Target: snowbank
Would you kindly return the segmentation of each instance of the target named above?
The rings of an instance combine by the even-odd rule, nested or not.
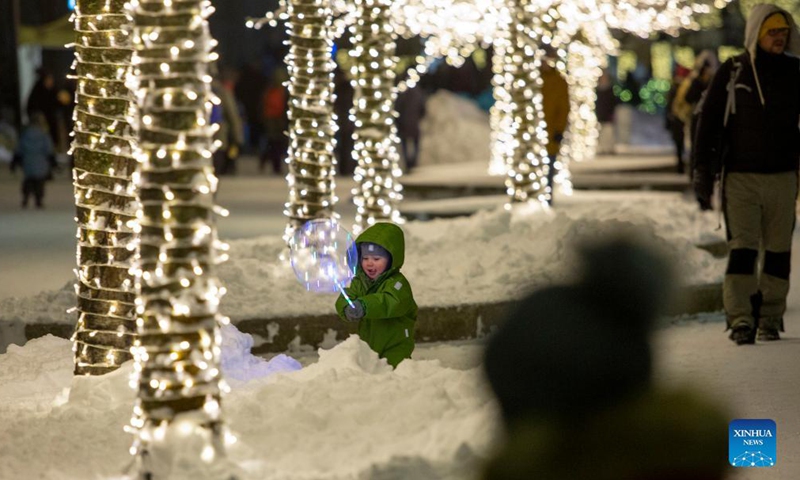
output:
[[[496,432],[500,413],[484,384],[479,369],[459,370],[443,367],[439,360],[406,360],[394,371],[355,335],[331,350],[321,350],[318,361],[302,370],[262,376],[245,366],[268,362],[251,356],[246,348],[246,335],[231,330],[226,336],[240,340],[222,345],[230,357],[244,359],[236,364],[245,370],[225,371],[226,378],[237,376],[242,380],[230,382],[232,389],[223,402],[228,425],[239,440],[230,452],[230,459],[256,479],[302,479],[397,478],[468,478],[487,451]],[[127,362],[120,370],[100,377],[72,377],[70,341],[49,336],[29,342],[25,347],[10,346],[8,353],[0,356],[0,479],[38,478],[43,480],[102,479],[117,477],[132,460],[127,451],[133,439],[121,429],[130,419],[135,393],[127,384],[133,363]]]
[[[420,123],[421,135],[418,160],[419,165],[445,164],[476,161],[486,164],[487,159],[491,158],[490,149],[490,130],[489,115],[478,107],[474,101],[449,91],[439,90],[427,99],[425,116]]]
[[[644,238],[658,245],[683,268],[683,281],[687,286],[721,282],[726,262],[696,248],[697,244],[721,240],[723,233],[717,229],[716,213],[699,212],[695,204],[675,194],[648,192],[598,193],[581,193],[552,211],[524,208],[509,212],[501,207],[469,217],[406,223],[406,263],[403,269],[412,287],[419,306],[446,306],[500,301],[520,297],[530,289],[568,278],[575,266],[572,249],[574,243],[635,227]],[[331,313],[335,296],[306,292],[296,280],[290,266],[278,258],[286,253],[284,244],[278,236],[231,242],[231,260],[220,266],[217,271],[228,291],[222,302],[222,312],[234,320]],[[61,290],[24,298],[13,298],[0,301],[0,315],[3,321],[74,324],[74,317],[65,311],[75,304],[72,288],[69,283]]]

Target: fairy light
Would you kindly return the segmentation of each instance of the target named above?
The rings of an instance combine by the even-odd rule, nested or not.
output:
[[[376,51],[394,59],[393,33],[408,38],[420,36],[426,39],[424,50],[398,86],[399,91],[415,85],[437,57],[444,57],[449,64],[458,66],[479,46],[495,45],[493,85],[496,103],[491,112],[492,146],[490,173],[507,175],[508,191],[512,201],[547,201],[553,193],[544,176],[549,160],[544,149],[547,138],[541,111],[541,81],[537,68],[541,63],[540,42],[557,48],[562,61],[558,67],[567,77],[571,99],[570,126],[565,136],[554,182],[570,190],[568,163],[594,157],[598,134],[597,121],[593,111],[594,91],[606,54],[617,48],[609,32],[610,27],[645,36],[655,30],[675,34],[680,29],[697,29],[700,25],[696,18],[711,12],[710,0],[587,0],[582,2],[558,0],[398,0],[389,5],[376,0],[364,0],[351,3],[337,0],[331,2],[337,34],[346,24],[362,42],[388,38]],[[359,164],[356,175],[359,186],[354,192],[359,214],[357,229],[374,221],[368,213],[370,204],[376,211],[391,212],[393,199],[375,196],[380,191],[392,191],[367,176],[378,172],[376,160],[369,153],[376,144],[371,139],[382,138],[389,144],[384,150],[390,158],[396,148],[391,131],[382,135],[370,129],[365,141],[357,138],[354,154]],[[357,41],[351,55],[355,60],[350,72],[358,95],[358,86],[374,86],[369,80],[381,77],[369,67],[383,68],[385,77],[392,77],[397,61],[373,61]],[[355,99],[354,118],[371,118],[385,110],[361,111],[378,100],[373,96],[366,102]],[[280,14],[272,13],[262,19],[248,21],[248,26],[258,26],[263,23],[276,24]],[[394,178],[395,200],[400,198],[399,185]],[[714,0],[714,6],[725,5],[729,0]],[[384,164],[382,156],[381,167],[391,168],[391,158]],[[366,26],[366,21],[374,22],[378,27]],[[383,170],[381,180],[391,177]]]
[[[74,126],[70,153],[74,156],[73,178],[77,228],[76,311],[78,316],[75,332],[72,337],[76,375],[98,375],[114,370],[132,357],[129,351],[136,333],[133,277],[128,271],[136,262],[137,236],[129,224],[135,220],[135,212],[138,207],[136,190],[131,178],[136,169],[134,155],[135,135],[127,118],[134,110],[134,99],[125,82],[131,63],[130,29],[131,23],[122,0],[78,0],[71,18],[76,33],[74,70],[77,83],[76,102],[73,114]]]
[[[140,239],[140,263],[134,270],[138,295],[136,302],[138,337],[131,349],[136,361],[131,382],[138,395],[128,431],[136,435],[131,449],[140,478],[167,478],[169,462],[153,460],[167,458],[173,449],[198,444],[186,437],[199,438],[202,446],[196,453],[198,461],[211,462],[224,457],[224,428],[221,417],[220,398],[225,386],[219,371],[220,339],[218,323],[227,321],[217,310],[225,290],[215,275],[215,267],[224,257],[225,246],[216,238],[215,215],[218,211],[213,198],[217,183],[211,163],[214,128],[209,121],[212,105],[218,101],[211,92],[209,65],[216,57],[211,53],[216,44],[209,34],[208,17],[214,12],[209,0],[132,0],[134,67],[129,83],[137,98],[139,113],[130,119],[138,129],[139,141],[136,156],[141,168],[136,178],[142,206],[136,214]]]
[[[599,125],[595,111],[596,91],[605,64],[606,54],[613,46],[609,45],[604,48],[596,44],[592,45],[581,41],[572,41],[568,46],[566,68],[564,72],[569,87],[570,107],[568,126],[555,166],[557,170],[554,180],[555,184],[560,185],[564,194],[570,194],[572,190],[569,166],[571,162],[578,162],[591,159],[595,157],[599,135]]]
[[[506,188],[511,202],[538,201],[545,204],[552,192],[546,178],[546,169],[549,162],[546,150],[548,137],[542,111],[542,102],[540,69],[542,60],[542,50],[538,47],[541,37],[541,22],[536,13],[540,11],[534,1],[508,1],[503,10],[503,21],[494,43],[495,55],[493,62],[493,81],[496,101],[490,113],[493,130],[492,137],[492,151],[495,158],[502,159],[506,172]]]
[[[335,66],[332,56],[334,33],[330,0],[283,0],[278,10],[268,13],[264,18],[248,20],[248,27],[259,28],[264,25],[277,26],[279,19],[286,22],[290,48],[285,60],[289,77],[289,147],[287,156],[289,196],[283,212],[289,219],[284,236],[287,241],[296,229],[309,220],[319,218],[339,218],[334,209],[338,199],[335,194],[335,177],[337,161],[335,155],[336,116],[333,111],[334,93],[333,73]]]
[[[397,207],[402,198],[402,187],[399,180],[402,173],[399,167],[398,139],[395,122],[397,116],[394,107],[397,92],[395,86],[397,57],[395,56],[396,36],[391,20],[392,0],[356,0],[356,21],[350,27],[354,46],[349,53],[353,61],[350,71],[351,83],[354,89],[354,104],[350,114],[355,126],[353,156],[357,163],[354,178],[357,184],[352,192],[357,210],[354,232],[357,233],[378,221],[387,220],[397,223],[403,222]]]
[[[680,30],[697,30],[701,28],[698,18],[711,14],[714,9],[724,8],[731,0],[594,0],[603,16],[604,22],[612,29],[623,30],[647,39],[654,31],[664,32],[671,35],[677,35]]]

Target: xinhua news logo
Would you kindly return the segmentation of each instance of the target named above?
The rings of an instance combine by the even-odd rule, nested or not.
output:
[[[735,467],[772,467],[776,464],[777,442],[777,433],[775,421],[767,419],[735,419],[729,425],[729,463]]]

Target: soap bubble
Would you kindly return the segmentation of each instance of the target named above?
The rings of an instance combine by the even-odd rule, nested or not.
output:
[[[297,229],[289,242],[291,265],[298,280],[309,291],[333,293],[338,292],[349,284],[355,274],[358,258],[357,250],[353,236],[334,219],[315,219],[307,222],[301,227]]]

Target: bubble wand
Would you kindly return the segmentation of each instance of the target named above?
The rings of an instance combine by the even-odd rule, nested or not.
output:
[[[336,284],[344,298],[348,304],[351,308],[355,308],[353,303],[340,283],[337,280]]]

